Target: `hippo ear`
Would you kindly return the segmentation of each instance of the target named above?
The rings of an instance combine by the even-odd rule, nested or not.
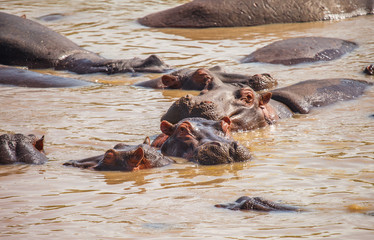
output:
[[[117,151],[113,149],[108,150],[105,154],[103,159],[103,163],[107,165],[114,165],[116,160]]]
[[[147,136],[144,141],[143,144],[150,145],[150,138]]]
[[[259,104],[260,106],[263,105],[267,104],[270,100],[272,96],[272,93],[270,92],[264,92],[266,93],[262,93],[260,96],[260,100]]]
[[[35,142],[35,147],[38,151],[42,152],[44,151],[43,147],[44,149],[44,134],[40,139]]]
[[[231,119],[228,117],[226,116],[222,118],[221,121],[221,125],[222,129],[225,134],[229,133],[229,132],[231,125]]]
[[[163,84],[168,87],[172,88],[177,89],[181,88],[181,83],[178,78],[178,77],[171,75],[163,75],[161,78]]]
[[[173,134],[174,130],[174,125],[169,122],[165,120],[163,120],[160,125],[160,128],[163,133],[169,136]]]
[[[141,163],[144,157],[144,151],[142,147],[138,147],[133,153],[131,156],[131,158],[129,160],[129,164],[134,167],[138,167]]]

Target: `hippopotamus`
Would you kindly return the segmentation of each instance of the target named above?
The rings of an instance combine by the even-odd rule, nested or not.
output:
[[[227,117],[221,119],[223,120],[216,121],[199,118],[187,118],[180,121],[176,124],[173,124],[165,120],[161,122],[160,127],[162,133],[159,137],[155,139],[152,145],[161,145],[161,151],[164,155],[184,158],[190,161],[203,165],[213,165],[247,161],[251,159],[251,154],[247,148],[241,145],[230,137],[231,120]]]
[[[364,70],[364,74],[365,73],[369,75],[374,75],[374,64],[372,64],[368,65]]]
[[[257,91],[272,88],[277,85],[277,81],[269,74],[265,73],[251,76],[241,74],[227,73],[223,71],[220,66],[216,66],[208,69],[202,68],[196,70],[186,69],[181,69],[154,79],[137,83],[134,86],[139,86],[160,89],[172,89],[195,90],[199,91],[206,90],[210,90],[216,87],[226,84],[230,84],[238,86],[248,86]]]
[[[362,80],[346,79],[336,79],[308,80],[289,86],[259,93],[248,87],[242,88],[231,86],[222,87],[205,92],[197,96],[189,95],[182,97],[172,104],[166,113],[162,116],[161,120],[166,120],[172,123],[176,123],[182,119],[190,117],[200,117],[213,120],[219,120],[227,116],[231,119],[231,131],[246,130],[251,130],[267,126],[276,122],[280,119],[291,117],[295,113],[308,114],[312,108],[326,106],[339,101],[352,99],[362,95],[366,88],[374,84]]]
[[[166,28],[166,27],[185,28],[229,27],[249,26],[278,23],[289,23],[331,20],[369,14],[373,13],[373,6],[374,4],[372,0],[327,0],[310,2],[309,0],[274,0],[270,1],[258,0],[194,0],[188,3],[169,9],[148,15],[137,20],[140,24],[151,27]]]
[[[26,136],[22,134],[4,134],[0,136],[0,164],[11,164],[15,163],[36,164],[43,164],[48,161],[48,160],[44,152],[44,135],[38,140],[35,135],[31,134]]]
[[[154,72],[158,73],[166,71],[168,67],[158,56],[152,55],[144,59],[137,58],[116,60],[110,59],[106,59],[94,53],[80,47],[65,37],[38,23],[24,18],[2,12],[0,12],[0,64],[11,65],[26,66],[30,68],[53,68],[57,70],[68,70],[79,74],[98,73],[105,73],[109,74],[129,72]]]
[[[93,85],[95,83],[80,80],[71,78],[55,76],[56,75],[43,74],[23,69],[1,65],[0,66],[0,84],[7,85],[25,87],[45,88],[72,87],[77,87]]]
[[[303,37],[299,38],[294,38],[277,41],[255,51],[241,60],[242,63],[246,63],[257,62],[274,64],[293,65],[303,63],[322,61],[330,61],[336,59],[358,47],[356,43],[340,39],[320,37]]]
[[[168,165],[175,161],[167,157],[162,154],[155,148],[150,145],[150,139],[147,137],[143,143],[138,145],[129,145],[121,143],[117,144],[113,148],[106,151],[105,154],[87,158],[80,160],[71,160],[64,163],[63,165],[67,166],[71,166],[83,168],[87,168],[99,171],[134,171],[142,169],[146,169],[160,167]]]
[[[264,199],[260,197],[253,197],[243,196],[239,198],[233,203],[223,204],[216,204],[215,207],[222,208],[224,208],[232,210],[251,210],[267,212],[274,211],[295,211],[299,212],[304,210],[298,207],[292,206],[291,206],[271,201]]]

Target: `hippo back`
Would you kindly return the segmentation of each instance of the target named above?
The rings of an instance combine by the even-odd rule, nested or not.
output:
[[[83,51],[80,47],[68,39],[59,34],[36,22],[6,13],[0,12],[0,63],[7,65],[25,65],[31,67],[53,67],[59,59],[76,51]]]
[[[311,108],[325,106],[340,101],[353,99],[363,94],[364,90],[369,86],[374,84],[361,80],[345,79],[324,79],[322,80],[308,80],[287,87],[276,89],[272,91],[272,99],[280,102],[288,106],[293,112],[305,114],[310,112]]]

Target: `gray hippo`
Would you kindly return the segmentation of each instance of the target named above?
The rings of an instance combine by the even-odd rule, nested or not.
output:
[[[356,43],[344,40],[334,38],[314,37],[303,37],[301,38],[292,38],[290,39],[277,41],[255,51],[241,60],[242,63],[258,62],[275,64],[292,65],[303,63],[321,61],[330,61],[336,59],[358,47]]]
[[[71,166],[83,168],[87,168],[99,171],[134,171],[142,169],[146,169],[160,167],[168,165],[175,161],[167,157],[162,154],[155,148],[150,145],[150,140],[147,136],[143,144],[135,145],[119,144],[115,145],[113,149],[108,150],[104,155],[100,155],[79,160],[71,160],[62,164],[66,166]]]
[[[308,80],[286,87],[273,90],[269,92],[256,93],[252,88],[240,88],[233,86],[225,86],[204,92],[197,96],[188,95],[181,98],[172,104],[166,113],[162,116],[161,120],[166,120],[172,123],[176,123],[184,118],[193,117],[200,117],[213,120],[219,120],[227,116],[232,120],[231,128],[233,131],[244,130],[250,130],[266,126],[276,122],[280,119],[290,117],[295,113],[307,114],[312,108],[329,105],[338,101],[353,99],[363,94],[366,88],[374,84],[362,80],[342,79],[324,79],[322,80]]]
[[[264,199],[260,197],[253,197],[243,196],[239,198],[233,203],[223,204],[216,204],[215,207],[222,208],[224,208],[232,210],[251,210],[267,212],[274,211],[295,211],[299,212],[304,210],[298,207],[292,206],[291,206],[271,201]]]
[[[57,70],[68,70],[79,74],[96,73],[105,73],[109,74],[129,72],[154,72],[158,73],[163,72],[169,67],[156,55],[152,55],[145,59],[138,58],[117,60],[106,59],[92,52],[85,50],[65,37],[36,22],[6,13],[0,12],[0,64],[11,65],[26,66],[30,68],[53,68]]]
[[[241,74],[227,73],[222,70],[219,66],[217,66],[208,69],[202,68],[196,70],[186,69],[181,69],[168,74],[166,74],[161,77],[154,79],[137,83],[134,85],[137,86],[161,89],[172,89],[195,90],[201,91],[204,90],[210,90],[216,87],[226,84],[230,84],[243,87],[248,86],[257,91],[266,89],[270,89],[277,85],[277,81],[269,74],[265,73],[251,76]]]
[[[77,87],[93,85],[94,83],[89,82],[71,78],[55,76],[53,75],[43,74],[23,69],[1,65],[0,66],[0,84],[5,85],[17,86],[22,87],[48,88],[71,87]]]
[[[369,75],[374,75],[374,64],[372,64],[368,65],[364,70],[364,74],[365,73]]]
[[[44,136],[38,140],[35,135],[30,135],[26,136],[22,134],[4,134],[0,136],[0,164],[12,164],[16,163],[37,164],[42,164],[48,161],[47,157],[45,156],[44,149]]]
[[[199,118],[189,118],[183,119],[176,124],[173,124],[165,120],[161,122],[160,127],[162,133],[153,141],[152,146],[161,147],[161,151],[164,155],[184,158],[190,161],[203,165],[213,165],[247,161],[251,159],[251,154],[247,148],[241,145],[230,137],[231,121],[227,116],[221,119],[223,120],[216,121]]]
[[[249,26],[278,23],[286,23],[305,22],[331,20],[362,15],[373,13],[373,0],[325,0],[321,1],[299,0],[274,0],[270,1],[264,0],[194,0],[190,2],[167,10],[148,15],[138,20],[140,24],[151,27],[166,28],[166,27],[189,28],[226,27]]]

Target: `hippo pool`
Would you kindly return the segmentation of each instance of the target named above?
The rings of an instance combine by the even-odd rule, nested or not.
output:
[[[174,101],[190,92],[174,90],[157,90],[132,87],[134,83],[158,77],[161,74],[100,74],[78,75],[70,72],[45,69],[38,72],[96,82],[102,84],[77,88],[51,88],[47,89],[0,86],[0,133],[16,133],[45,135],[45,149],[49,161],[43,165],[0,165],[0,238],[11,239],[249,239],[263,238],[268,239],[286,238],[319,239],[371,239],[374,233],[374,217],[363,213],[374,210],[374,96],[374,86],[358,99],[316,109],[307,115],[296,115],[275,125],[250,132],[234,133],[233,137],[252,152],[253,160],[249,162],[212,166],[201,166],[179,159],[177,164],[134,172],[100,172],[62,166],[65,161],[101,154],[118,143],[139,144],[148,136],[159,134],[160,118]],[[362,74],[362,69],[374,61],[374,16],[370,15],[334,21],[292,24],[280,24],[252,27],[196,29],[152,29],[139,24],[134,20],[148,14],[189,2],[185,0],[144,1],[140,0],[122,1],[98,0],[88,1],[14,0],[0,6],[0,10],[37,21],[65,36],[82,47],[112,59],[140,57],[156,54],[174,68],[197,68],[221,65],[226,71],[249,74],[270,73],[277,79],[280,88],[306,79],[351,78],[374,82],[374,77]],[[239,60],[257,49],[278,40],[308,36],[334,37],[356,42],[360,46],[352,52],[334,61],[289,66],[252,63],[241,64]],[[305,208],[307,212],[293,213],[269,213],[246,211],[233,211],[213,207],[218,203],[232,202],[243,195],[260,197]],[[49,21],[38,20],[38,17],[54,13],[64,14],[62,18]]]

